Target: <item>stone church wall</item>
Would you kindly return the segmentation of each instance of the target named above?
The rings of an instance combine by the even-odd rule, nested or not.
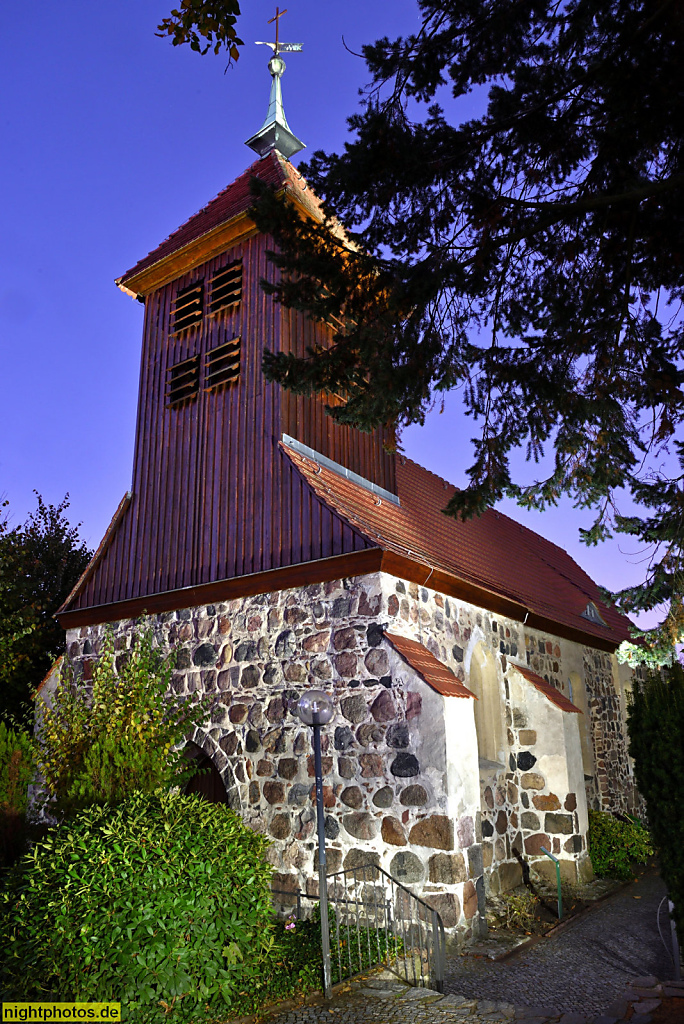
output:
[[[627,752],[626,726],[618,688],[616,684],[611,656],[605,653],[586,648],[584,652],[584,672],[595,766],[595,785],[594,804],[599,809],[614,809],[623,812],[633,812],[633,784]]]
[[[150,616],[138,624],[150,626],[162,650],[177,649],[172,688],[182,697],[208,693],[215,697],[210,723],[192,737],[220,771],[232,805],[251,826],[269,834],[276,888],[316,891],[316,832],[310,731],[291,713],[290,704],[312,685],[332,692],[337,712],[322,736],[328,873],[373,862],[430,900],[454,934],[465,940],[480,931],[486,890],[501,891],[520,882],[522,859],[539,858],[542,844],[561,857],[565,874],[573,878],[587,873],[586,810],[576,717],[559,711],[515,670],[515,663],[528,665],[564,692],[562,641],[540,635],[423,587],[381,573]],[[468,685],[473,657],[486,658],[502,724],[498,759],[479,762],[473,699],[438,695],[405,663],[383,637],[385,627],[420,641]],[[68,632],[68,656],[83,679],[89,679],[105,626],[92,626]],[[601,705],[599,736],[614,737],[599,748],[608,786],[624,778],[615,720],[608,701]],[[590,700],[606,699],[610,691],[609,658],[592,651],[588,656]],[[125,657],[136,623],[130,620],[112,623],[119,657]]]

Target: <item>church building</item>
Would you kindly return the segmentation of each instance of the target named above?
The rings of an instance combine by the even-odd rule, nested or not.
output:
[[[334,700],[334,718],[322,733],[328,872],[374,862],[431,903],[455,938],[466,939],[481,932],[486,896],[519,885],[523,864],[550,865],[542,846],[559,858],[564,878],[577,881],[592,874],[587,848],[588,807],[629,812],[637,800],[626,741],[625,702],[632,672],[617,662],[615,649],[629,634],[630,622],[602,601],[597,585],[562,549],[494,510],[464,524],[443,515],[453,485],[391,450],[391,437],[380,428],[370,435],[332,421],[321,398],[297,396],[264,379],[262,350],[300,353],[329,339],[329,328],[277,304],[259,285],[276,273],[266,254],[272,243],[249,218],[252,175],[283,193],[304,217],[321,218],[317,199],[289,159],[303,146],[287,126],[281,99],[282,43],[268,65],[273,79],[269,112],[263,127],[248,143],[259,157],[246,171],[116,281],[120,289],[145,305],[138,412],[132,482],[88,568],[57,615],[67,634],[67,655],[80,678],[88,680],[107,627],[124,653],[137,627],[150,627],[163,651],[174,652],[173,690],[180,695],[208,693],[216,697],[210,721],[190,738],[210,770],[211,795],[234,807],[251,826],[270,835],[276,888],[305,890],[318,873],[310,732],[290,709],[308,688],[325,689]]]

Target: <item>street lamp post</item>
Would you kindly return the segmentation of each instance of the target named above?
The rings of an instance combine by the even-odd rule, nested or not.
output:
[[[333,704],[328,695],[321,691],[311,690],[302,695],[297,705],[297,712],[301,720],[313,729],[314,762],[317,816],[319,892],[321,919],[321,934],[324,981],[324,994],[326,999],[331,998],[332,992],[327,895],[324,811],[320,729],[331,720],[333,713]]]

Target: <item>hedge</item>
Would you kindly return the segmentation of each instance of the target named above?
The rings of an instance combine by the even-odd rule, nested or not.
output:
[[[91,806],[52,831],[15,868],[1,897],[0,942],[5,952],[3,971],[5,998],[35,999],[46,996],[84,1001],[122,1001],[128,1018],[142,1021],[206,1019],[259,1003],[265,963],[271,956],[275,939],[270,894],[271,868],[263,858],[268,840],[247,828],[231,809],[177,793],[135,794],[117,807]]]
[[[628,706],[629,753],[634,760],[637,785],[646,803],[648,822],[658,854],[661,874],[675,908],[674,916],[681,942],[684,938],[684,672],[681,665],[677,664],[659,674],[654,674],[645,681],[636,681]]]

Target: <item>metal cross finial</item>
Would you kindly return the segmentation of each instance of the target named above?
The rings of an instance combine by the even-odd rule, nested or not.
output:
[[[287,9],[280,10],[277,6],[275,16],[268,21],[268,24],[275,22],[276,26],[275,34],[276,36],[275,42],[258,41],[256,45],[267,45],[272,49],[276,58],[282,52],[300,52],[302,49],[302,44],[280,42],[279,35],[279,20],[287,11]]]
[[[277,55],[279,51],[279,20],[286,12],[287,14],[287,9],[280,11],[279,7],[276,7],[276,13],[274,17],[268,21],[268,25],[275,21],[276,25],[276,29],[275,54]]]

